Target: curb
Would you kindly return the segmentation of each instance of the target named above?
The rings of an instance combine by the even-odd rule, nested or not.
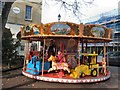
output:
[[[7,69],[1,70],[0,71],[1,72],[5,72],[18,69],[24,67],[22,66],[14,68]]]

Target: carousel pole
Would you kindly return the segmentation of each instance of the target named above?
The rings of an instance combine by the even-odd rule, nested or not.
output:
[[[78,65],[80,65],[80,48],[81,50],[80,43],[80,38],[78,38]]]
[[[86,43],[86,54],[87,52],[87,41]]]
[[[45,44],[45,37],[44,39],[44,43],[43,52],[43,56],[42,67],[42,75],[43,77],[44,65],[44,56]]]
[[[82,53],[84,53],[84,43],[82,39]]]
[[[91,52],[91,47],[93,46],[90,46],[90,54]]]
[[[106,43],[104,41],[104,57],[105,59],[106,49]]]
[[[106,55],[106,44],[104,40],[104,58],[106,63],[106,57],[105,59]]]
[[[23,70],[25,70],[26,66],[26,62],[27,54],[29,51],[29,44],[28,46],[29,43],[27,39],[25,42],[25,47],[24,54],[25,56],[23,66]]]
[[[82,38],[82,53],[84,53],[84,43]],[[83,62],[83,54],[82,56],[82,64]]]
[[[104,40],[104,57],[102,63],[104,64],[102,65],[104,70],[104,74],[106,75],[106,60],[105,55],[106,57],[105,53],[106,55],[106,44]]]
[[[97,49],[96,51],[97,47],[96,49],[96,43],[94,43],[95,48],[93,52],[97,53]]]
[[[25,41],[24,53],[25,57],[24,58],[23,69],[24,70],[25,70],[26,60],[26,48],[27,50],[26,46],[27,48],[26,43]]]
[[[107,66],[109,66],[109,62],[108,55],[107,53]],[[106,53],[108,50],[108,43],[106,43],[106,50],[107,48]]]

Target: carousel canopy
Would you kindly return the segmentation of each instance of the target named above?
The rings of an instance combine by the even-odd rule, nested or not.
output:
[[[69,22],[51,22],[53,23],[42,24],[42,23],[38,25],[39,24],[33,24],[25,25],[25,27],[21,27],[21,38],[25,40],[33,40],[31,41],[35,40],[40,41],[38,40],[43,40],[43,38],[56,39],[61,39],[59,38],[67,39],[71,38],[75,39],[79,39],[83,42],[89,42],[87,43],[96,42],[110,42],[111,40],[111,35],[112,29],[109,29],[104,26],[100,25],[90,24],[85,24],[85,25],[81,23],[82,24],[77,24]]]

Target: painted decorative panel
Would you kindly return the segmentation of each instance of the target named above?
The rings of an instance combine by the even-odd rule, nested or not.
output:
[[[93,27],[91,30],[92,34],[96,37],[104,37],[105,36],[105,32],[104,28],[96,26],[97,27]]]
[[[31,29],[30,26],[26,26],[25,29],[26,32],[30,32]]]
[[[34,25],[33,30],[34,34],[40,34],[40,30],[36,27]]]
[[[68,25],[59,23],[60,24],[54,24],[51,28],[51,32],[55,34],[62,35],[60,34],[65,35],[69,33],[70,33],[71,29],[69,25],[68,27]]]

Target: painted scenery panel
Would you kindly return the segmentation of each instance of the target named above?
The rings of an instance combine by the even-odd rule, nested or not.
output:
[[[105,36],[105,32],[104,28],[100,27],[93,27],[91,31],[94,36],[97,37],[104,37]]]
[[[62,35],[60,34],[65,35],[69,33],[70,33],[71,28],[67,25],[65,24],[54,24],[51,28],[51,32],[55,34]]]

